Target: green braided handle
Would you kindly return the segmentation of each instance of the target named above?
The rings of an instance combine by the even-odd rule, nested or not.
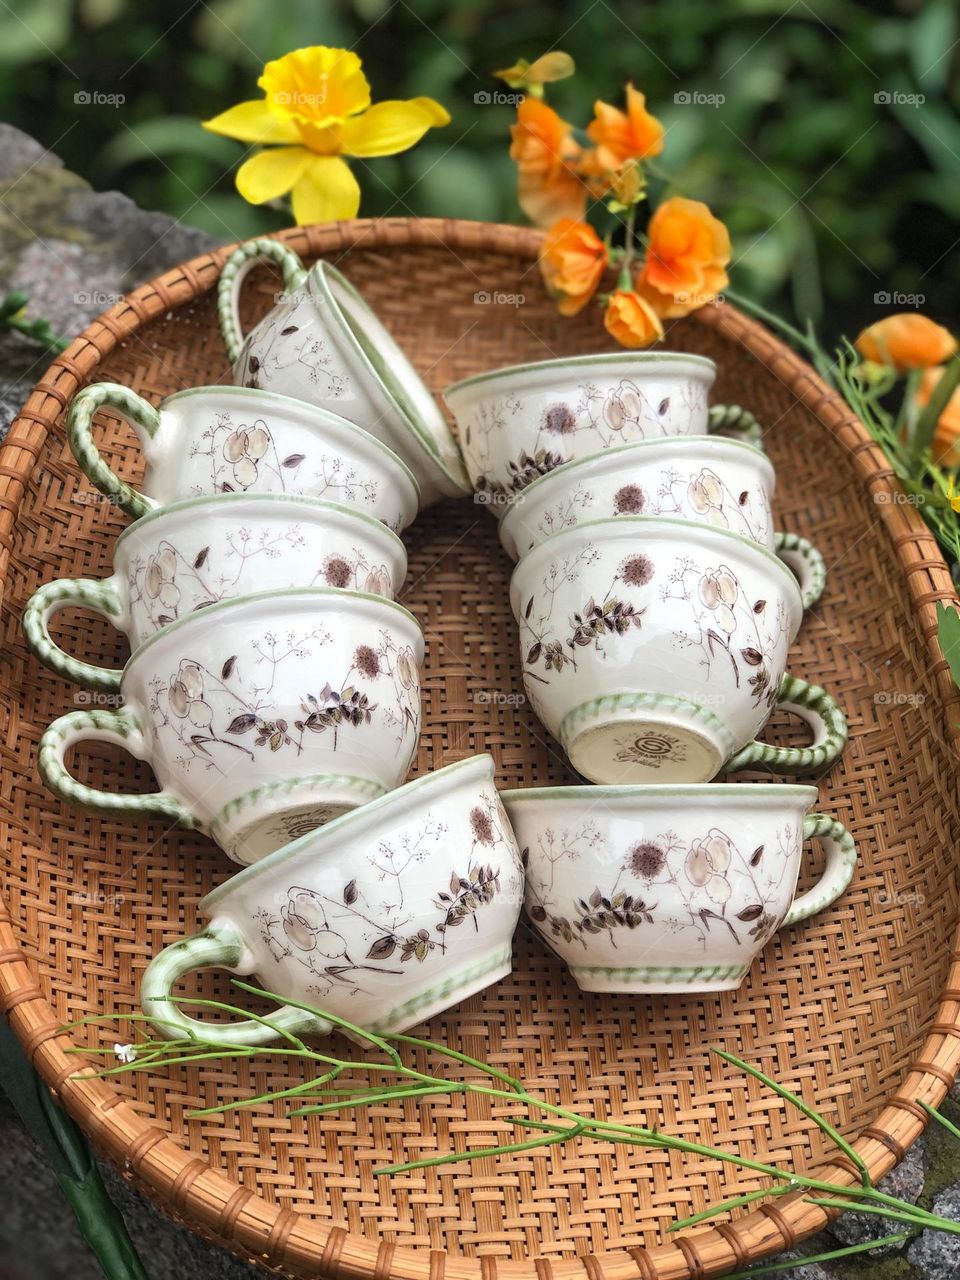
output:
[[[173,820],[190,829],[197,825],[193,816],[178,797],[163,791],[146,794],[111,793],[80,783],[67,771],[64,756],[75,743],[92,740],[119,745],[137,758],[149,761],[150,752],[137,715],[128,708],[110,710],[74,711],[60,717],[47,728],[41,738],[38,753],[38,767],[44,782],[59,797],[101,814],[130,813],[140,816],[157,816]]]
[[[803,839],[819,838],[823,845],[826,858],[824,871],[816,883],[809,890],[795,898],[782,924],[791,925],[812,915],[834,902],[846,889],[853,876],[857,860],[857,854],[852,835],[842,823],[823,814],[808,814],[804,820]]]
[[[264,1019],[253,1018],[231,1023],[215,1023],[196,1019],[182,1012],[172,995],[173,989],[181,977],[195,969],[219,967],[245,976],[253,972],[253,960],[238,929],[228,920],[214,920],[203,931],[171,945],[157,955],[145,971],[141,985],[141,1007],[160,1036],[169,1039],[201,1039],[205,1042],[220,1045],[262,1046],[282,1038],[283,1033],[322,1035],[331,1031],[331,1024],[295,1006],[286,1005]]]
[[[801,592],[803,607],[805,611],[820,599],[826,584],[826,568],[822,554],[809,540],[799,535],[778,531],[774,536],[774,549],[779,558],[784,562],[798,580]]]
[[[156,508],[158,504],[119,478],[102,458],[92,438],[93,415],[98,408],[105,405],[117,411],[134,427],[143,449],[147,451],[161,424],[161,416],[157,409],[130,389],[119,384],[103,382],[86,387],[73,398],[67,418],[67,436],[74,457],[84,473],[101,492],[129,514],[137,518]]]
[[[754,414],[740,405],[715,405],[710,407],[708,413],[708,431],[713,434],[728,435],[732,438],[744,440],[762,450],[763,446],[763,430]]]
[[[726,773],[760,764],[776,772],[804,774],[816,771],[839,757],[846,743],[848,730],[845,716],[834,700],[822,688],[785,673],[778,691],[777,701],[780,706],[797,714],[809,724],[814,732],[814,743],[805,747],[780,747],[754,740],[733,756],[723,767]]]
[[[51,638],[48,622],[59,612],[70,607],[87,608],[99,614],[119,628],[123,628],[125,611],[116,576],[102,580],[80,579],[60,579],[44,585],[28,601],[22,619],[27,645],[40,662],[58,674],[76,683],[100,690],[119,691],[122,672],[86,662],[67,653]]]
[[[274,239],[255,239],[240,246],[232,253],[223,267],[218,287],[218,315],[220,327],[230,362],[235,364],[239,356],[244,340],[239,317],[239,297],[245,277],[259,262],[268,261],[277,265],[281,270],[285,292],[301,288],[308,272],[295,252]]]

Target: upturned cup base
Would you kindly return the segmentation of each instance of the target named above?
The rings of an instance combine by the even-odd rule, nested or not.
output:
[[[589,781],[608,785],[630,783],[697,783],[712,780],[736,747],[723,723],[713,712],[697,703],[667,695],[634,693],[609,695],[577,707],[566,716],[561,727],[561,741],[573,767]]]
[[[249,865],[270,854],[289,842],[386,793],[383,787],[369,780],[347,776],[321,775],[264,785],[233,800],[220,812],[211,826],[211,835],[232,860],[243,865]]]
[[[705,966],[696,967],[632,967],[570,966],[570,971],[581,990],[592,992],[629,994],[705,994],[738,989],[749,971],[749,965],[735,966]]]

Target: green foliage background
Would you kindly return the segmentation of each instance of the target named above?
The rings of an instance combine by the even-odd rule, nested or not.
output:
[[[20,0],[0,7],[0,117],[36,135],[97,187],[117,186],[138,201],[230,238],[281,227],[290,215],[246,205],[234,191],[231,174],[245,151],[240,144],[205,133],[197,123],[238,101],[261,95],[255,83],[264,61],[311,42],[357,48],[377,98],[430,94],[450,108],[454,120],[407,155],[359,164],[364,212],[520,220],[507,150],[513,107],[481,98],[503,89],[490,70],[559,46],[574,55],[579,74],[552,89],[549,99],[578,124],[587,122],[594,97],[617,100],[624,80],[632,78],[669,129],[662,168],[673,189],[708,201],[730,226],[735,241],[735,283],[753,296],[818,323],[830,337],[890,311],[875,293],[922,294],[924,310],[949,323],[955,317],[960,271],[956,246],[960,216],[960,12],[954,0],[856,4],[843,0],[531,0],[418,0],[277,0],[178,0],[162,5],[133,0]],[[124,94],[122,105],[76,103],[75,94]],[[676,101],[682,93],[724,97],[720,104]]]

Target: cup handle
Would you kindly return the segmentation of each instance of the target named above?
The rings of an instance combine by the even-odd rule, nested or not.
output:
[[[281,270],[285,290],[290,291],[301,286],[307,274],[307,270],[296,253],[278,241],[271,239],[254,239],[240,246],[230,255],[223,267],[218,288],[218,314],[221,331],[231,365],[236,362],[244,340],[239,317],[239,297],[245,277],[258,263],[266,261],[276,264]]]
[[[169,946],[153,959],[144,973],[141,985],[141,1006],[157,1033],[163,1038],[199,1040],[219,1046],[236,1045],[251,1047],[265,1045],[282,1038],[282,1033],[323,1035],[331,1030],[331,1024],[295,1006],[285,1005],[265,1019],[252,1018],[227,1024],[202,1021],[183,1013],[171,994],[179,978],[195,969],[210,968],[225,968],[237,974],[246,975],[254,971],[253,961],[240,933],[232,923],[224,919],[211,921],[206,929]]]
[[[115,577],[98,581],[89,579],[62,579],[44,585],[30,598],[23,615],[23,626],[28,647],[40,662],[58,674],[76,683],[100,690],[119,691],[122,672],[88,663],[67,653],[50,637],[49,626],[50,619],[64,609],[71,607],[89,608],[120,627],[124,608]]]
[[[783,677],[777,696],[778,705],[794,712],[809,724],[814,734],[813,744],[803,747],[780,747],[754,740],[733,756],[724,767],[724,773],[760,764],[776,772],[804,774],[812,772],[836,760],[845,746],[848,732],[846,718],[837,703],[820,687],[786,673]]]
[[[777,555],[791,571],[797,579],[801,592],[804,612],[820,599],[826,584],[826,568],[822,554],[809,540],[799,535],[778,531],[774,536],[774,550]]]
[[[71,775],[65,764],[64,755],[75,743],[92,740],[119,745],[138,759],[149,760],[149,750],[138,719],[130,709],[121,708],[110,710],[73,711],[55,720],[42,735],[38,751],[38,767],[44,782],[59,797],[100,813],[129,813],[173,819],[182,826],[192,828],[197,825],[193,815],[177,797],[165,791],[145,794],[112,793],[82,784]]]
[[[738,404],[711,406],[708,411],[708,431],[712,434],[727,435],[735,439],[742,439],[763,451],[763,432],[759,422],[753,413]]]
[[[116,501],[123,510],[137,519],[159,505],[119,478],[101,457],[92,437],[93,415],[98,408],[105,405],[115,410],[134,427],[144,452],[162,425],[160,411],[128,388],[116,383],[102,382],[84,388],[73,398],[67,418],[67,435],[73,455],[83,472],[104,495]]]
[[[781,926],[791,925],[805,919],[833,903],[845,891],[853,876],[857,859],[856,849],[851,834],[843,824],[827,815],[815,813],[804,818],[803,839],[819,838],[823,844],[826,857],[826,864],[822,875],[814,886],[794,899]]]

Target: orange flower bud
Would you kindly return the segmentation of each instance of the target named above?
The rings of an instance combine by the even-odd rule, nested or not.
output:
[[[952,394],[939,418],[932,442],[932,457],[939,466],[952,469],[960,466],[960,387]],[[943,367],[925,369],[915,396],[915,405],[920,410],[926,407],[943,372]]]
[[[540,256],[540,267],[549,291],[558,297],[558,309],[562,315],[575,315],[583,308],[596,291],[608,262],[607,247],[589,224],[563,219],[556,223],[547,233]]]
[[[611,295],[604,319],[605,329],[622,345],[629,348],[645,347],[663,338],[663,326],[655,311],[644,297],[632,290],[617,290]]]
[[[512,128],[511,158],[518,164],[518,200],[525,214],[538,226],[548,226],[562,218],[580,220],[585,214],[588,191],[575,169],[582,150],[572,135],[572,126],[541,100],[526,96],[517,108],[517,122]]]
[[[957,341],[946,329],[920,313],[908,312],[891,315],[864,329],[857,338],[854,345],[864,360],[891,366],[901,373],[911,369],[926,368],[943,363],[957,351]]]
[[[640,159],[660,154],[663,149],[664,130],[662,124],[646,110],[644,94],[628,83],[626,91],[626,112],[599,100],[595,101],[595,117],[588,128],[588,134],[597,146],[600,161],[606,169],[616,169],[631,157]]]
[[[725,225],[715,217],[704,203],[681,197],[674,197],[661,203],[652,216],[647,229],[648,252],[638,285],[662,318],[674,318],[686,315],[713,299],[728,283],[726,268],[731,256],[730,238]]]

